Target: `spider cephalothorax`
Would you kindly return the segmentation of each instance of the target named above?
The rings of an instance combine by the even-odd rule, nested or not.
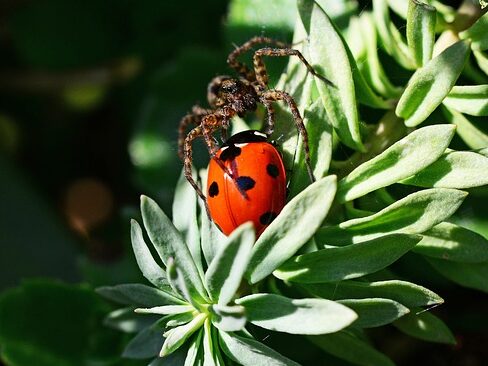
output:
[[[332,83],[317,73],[298,50],[292,49],[286,44],[267,37],[255,37],[234,50],[228,57],[228,65],[238,73],[239,77],[235,78],[228,76],[217,76],[209,83],[207,97],[211,109],[206,109],[199,106],[194,106],[191,113],[181,119],[179,130],[179,156],[184,162],[185,176],[201,198],[206,202],[206,197],[192,176],[192,141],[200,136],[204,138],[211,158],[233,179],[236,178],[215,155],[218,150],[218,146],[213,134],[220,129],[225,140],[231,119],[237,115],[241,116],[250,111],[254,111],[259,103],[263,104],[267,112],[267,119],[263,130],[268,137],[273,132],[275,121],[273,103],[279,101],[284,101],[290,109],[294,120],[303,142],[306,164],[310,179],[314,180],[311,167],[307,132],[295,101],[287,92],[268,88],[268,75],[263,60],[263,56],[297,56],[312,74],[330,85]],[[252,49],[253,45],[260,44],[274,44],[278,48],[262,48],[255,51],[253,57],[253,71],[237,59],[239,55]],[[185,133],[189,125],[196,126],[187,134]]]

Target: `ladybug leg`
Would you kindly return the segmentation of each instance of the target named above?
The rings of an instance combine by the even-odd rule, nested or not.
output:
[[[184,144],[186,135],[186,131],[189,125],[199,125],[203,116],[212,112],[212,110],[202,108],[196,104],[192,109],[192,113],[188,114],[181,119],[178,130],[178,155],[182,161],[184,158]]]
[[[301,52],[295,49],[287,48],[262,48],[255,51],[253,58],[253,63],[257,81],[262,87],[266,87],[268,84],[268,76],[265,65],[263,61],[264,56],[280,57],[289,56],[297,56],[311,74],[318,78],[330,86],[334,86],[334,84],[323,76],[316,72],[312,66],[308,62],[301,53]]]
[[[279,47],[285,48],[289,46],[287,44],[268,37],[261,37],[257,36],[252,38],[248,41],[243,44],[230,53],[227,60],[228,65],[232,68],[241,76],[246,79],[250,81],[256,81],[256,75],[254,71],[249,69],[245,64],[237,60],[237,59],[242,53],[247,52],[253,48],[257,44],[273,44]]]
[[[289,107],[291,111],[297,128],[302,138],[303,146],[305,154],[305,161],[309,177],[312,182],[316,181],[311,167],[310,155],[310,151],[308,139],[308,134],[297,106],[293,98],[287,93],[283,91],[277,90],[269,90],[264,92],[261,98],[262,100],[273,101],[277,101],[282,100],[286,102]]]

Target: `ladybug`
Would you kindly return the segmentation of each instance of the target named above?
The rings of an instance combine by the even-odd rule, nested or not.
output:
[[[258,237],[275,218],[285,205],[286,193],[286,177],[284,165],[280,154],[268,140],[266,135],[258,131],[250,130],[238,133],[230,138],[223,144],[209,163],[207,183],[207,200],[209,212],[212,219],[224,234],[228,235],[239,226],[248,221],[253,222]]]

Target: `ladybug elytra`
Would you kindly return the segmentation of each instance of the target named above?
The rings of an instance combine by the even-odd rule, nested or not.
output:
[[[268,142],[266,135],[258,131],[249,130],[234,135],[221,146],[216,155],[209,163],[207,183],[207,199],[209,211],[212,219],[226,236],[246,221],[252,221],[258,237],[284,207],[286,196],[286,175],[281,155],[272,144]]]

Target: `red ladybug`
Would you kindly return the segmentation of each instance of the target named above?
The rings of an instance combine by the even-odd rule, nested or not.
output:
[[[207,202],[211,217],[225,235],[229,234],[240,225],[248,221],[253,221],[257,235],[261,234],[264,230],[277,216],[284,206],[286,195],[286,177],[282,158],[274,146],[268,142],[266,135],[258,131],[251,130],[238,133],[226,141],[215,155],[223,163],[219,164],[216,158],[211,159],[208,169],[207,190]]]

